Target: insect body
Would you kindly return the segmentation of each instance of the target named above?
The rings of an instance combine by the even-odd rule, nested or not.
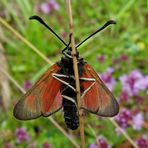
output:
[[[64,81],[71,85],[68,85],[70,86],[63,84],[62,87],[62,91],[63,103],[64,115],[65,121],[67,125],[67,127],[73,130],[78,128],[79,124],[79,120],[77,108],[76,103],[77,105],[76,98],[75,82],[74,78],[73,63],[71,55],[71,48],[69,48],[67,53],[66,53],[64,57],[62,57],[60,62],[58,62],[58,64],[61,68],[61,72],[60,70],[61,76],[65,77],[64,78]],[[79,61],[78,65],[79,69],[79,76],[82,77],[83,69],[84,62],[82,58],[78,57]]]
[[[62,57],[60,61],[51,66],[35,84],[19,101],[16,105],[14,109],[14,116],[18,119],[23,120],[27,120],[37,118],[41,116],[48,116],[59,110],[63,107],[65,121],[68,128],[74,130],[78,128],[79,124],[79,117],[77,108],[75,82],[73,67],[73,63],[72,59],[71,48],[60,37],[60,39],[67,47],[62,51],[64,56]],[[89,65],[80,57],[78,51],[76,55],[78,62],[78,68],[80,80],[81,102],[81,108],[95,114],[102,116],[109,117],[113,116],[117,114],[119,110],[119,106],[116,100],[112,94],[90,65]],[[36,19],[46,26],[48,29],[49,27],[38,17],[33,15],[32,19]],[[51,28],[49,29],[59,38],[56,33],[55,34]],[[86,39],[76,47],[77,49]],[[104,26],[98,30],[99,31],[106,27]],[[112,23],[104,24],[107,26]],[[92,36],[91,34],[88,38]]]

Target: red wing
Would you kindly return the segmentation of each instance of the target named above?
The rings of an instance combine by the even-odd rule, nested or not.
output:
[[[44,116],[48,116],[53,113],[59,110],[62,106],[62,97],[60,92],[61,86],[61,82],[53,78],[52,73],[59,73],[61,68],[56,64],[54,64],[47,70],[39,80],[39,81],[35,83],[35,84],[19,101],[15,106],[14,109],[14,116],[18,119],[23,120],[27,120],[36,118],[42,115]]]
[[[100,79],[98,75],[94,70],[92,67],[87,64],[84,65],[83,77],[86,78],[94,78],[96,81],[92,88],[84,95],[84,98],[82,98],[82,108],[83,108],[91,112],[101,116],[105,116],[109,117],[113,116],[117,114],[119,110],[119,106],[114,96],[113,95],[105,85],[101,79]],[[94,82],[86,81],[82,81],[81,84],[82,89],[85,90]]]

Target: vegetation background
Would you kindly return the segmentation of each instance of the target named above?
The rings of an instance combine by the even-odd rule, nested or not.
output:
[[[85,38],[95,31],[110,19],[116,20],[117,24],[109,27],[88,41],[78,49],[80,53],[85,59],[100,75],[106,84],[114,93],[120,105],[120,111],[118,115],[113,118],[127,133],[138,147],[143,148],[148,148],[148,87],[148,52],[147,48],[148,44],[148,1],[124,0],[116,0],[112,1],[102,0],[89,0],[85,1],[72,1],[73,16],[74,22],[76,44],[80,43]],[[42,117],[38,119],[26,122],[16,120],[13,116],[13,109],[14,105],[19,99],[22,93],[14,83],[9,81],[7,74],[10,74],[11,78],[15,79],[21,87],[27,90],[32,86],[50,65],[29,47],[28,44],[16,36],[16,34],[9,29],[4,22],[6,22],[12,27],[14,32],[19,32],[24,38],[30,42],[53,63],[59,60],[62,55],[61,50],[65,47],[56,37],[45,28],[37,22],[33,21],[29,21],[29,17],[33,15],[38,15],[44,19],[49,25],[67,44],[69,40],[69,29],[67,12],[64,1],[52,0],[35,0],[1,0],[0,5],[0,91],[0,147],[9,148],[19,147],[38,148],[42,147],[47,148],[52,147],[57,148],[62,147],[66,148],[75,147],[66,136],[65,136],[46,118]],[[117,129],[108,118],[102,118],[88,113],[85,118],[85,126],[86,146],[92,148],[97,148],[99,143],[100,148],[118,147],[119,148],[131,148],[132,146],[129,140],[121,132],[118,127]],[[56,122],[80,145],[79,130],[72,132],[67,129],[65,125],[62,110],[52,115]]]

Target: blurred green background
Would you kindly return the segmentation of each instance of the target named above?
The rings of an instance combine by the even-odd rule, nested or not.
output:
[[[129,135],[140,148],[148,148],[148,108],[147,110],[148,100],[147,98],[148,94],[148,52],[147,48],[148,42],[148,1],[124,0],[126,1],[118,0],[113,1],[101,0],[88,0],[86,1],[72,1],[72,5],[76,45],[83,40],[109,20],[112,19],[118,23],[107,28],[93,37],[80,47],[78,49],[82,57],[99,73],[106,84],[113,92],[117,99],[120,105],[120,112],[118,116],[114,118],[117,122]],[[20,33],[24,38],[33,44],[36,48],[53,62],[60,60],[62,50],[65,46],[49,31],[36,21],[30,21],[28,18],[33,15],[38,15],[43,18],[48,25],[67,43],[69,42],[69,28],[68,17],[64,1],[48,0],[43,1],[39,0],[1,0],[0,3],[0,68],[6,71],[26,90],[37,81],[39,77],[50,65],[31,49],[26,43],[21,40],[11,31],[4,25],[3,21],[6,21],[15,31]],[[26,122],[16,120],[13,116],[13,109],[14,105],[19,99],[22,93],[14,84],[10,82],[1,69],[0,74],[0,147],[9,148],[13,147],[44,148],[52,147],[56,148],[65,147],[63,148],[75,147],[48,119],[42,117],[38,119]],[[97,141],[99,141],[101,148],[116,147],[132,147],[131,143],[119,131],[107,118],[102,118],[88,113],[85,118],[85,126],[86,146],[92,148],[97,148]],[[62,110],[52,116],[80,146],[79,130],[72,132],[67,129],[65,125]]]

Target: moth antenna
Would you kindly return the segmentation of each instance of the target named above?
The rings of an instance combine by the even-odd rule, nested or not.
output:
[[[51,30],[51,27],[50,27],[45,23],[41,17],[35,15],[28,18],[31,20],[33,19],[36,20],[42,24],[43,25],[55,35],[63,44],[67,46],[67,44],[54,32],[52,28]]]
[[[116,24],[117,23],[113,20],[110,20],[107,22],[100,28],[89,36],[77,45],[76,48],[77,48],[81,45],[87,40],[93,36],[97,33],[101,31],[107,27],[108,26],[112,24]]]

